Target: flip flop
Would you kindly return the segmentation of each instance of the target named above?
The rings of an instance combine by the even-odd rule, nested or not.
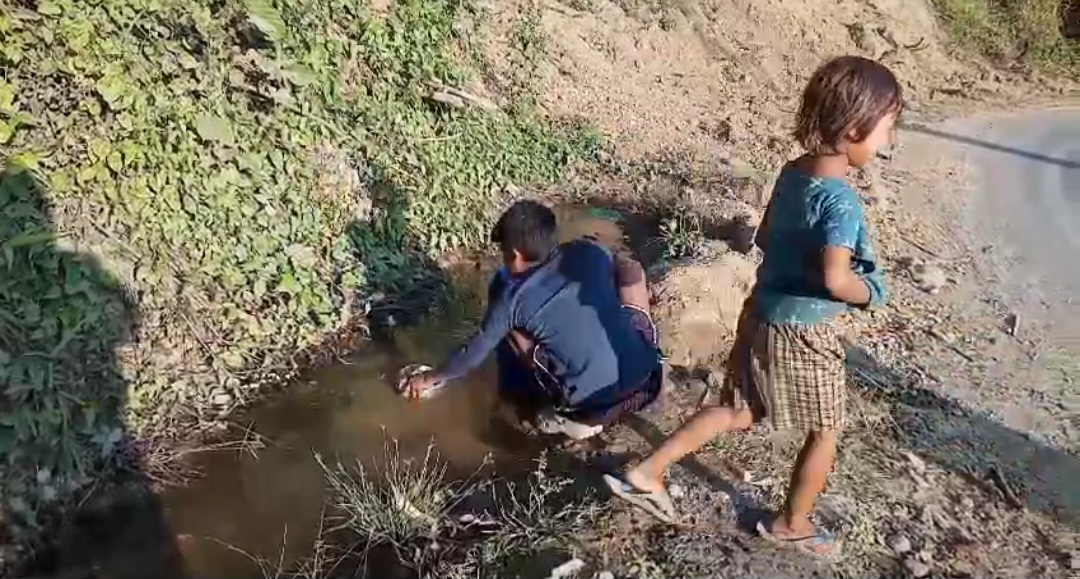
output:
[[[816,528],[813,535],[795,538],[783,538],[773,535],[768,529],[765,521],[759,521],[756,526],[757,533],[762,537],[778,545],[795,549],[804,554],[819,560],[830,562],[834,562],[840,558],[840,542],[836,535],[830,532]],[[823,545],[831,545],[829,552],[823,553],[815,549]]]
[[[673,503],[666,490],[658,491],[646,491],[633,486],[618,475],[604,474],[603,479],[608,488],[616,496],[654,516],[663,522],[671,524],[676,523],[676,515]]]

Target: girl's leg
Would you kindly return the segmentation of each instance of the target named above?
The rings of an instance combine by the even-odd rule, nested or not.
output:
[[[649,312],[649,295],[644,270],[640,263],[632,259],[624,257],[617,257],[615,261],[616,269],[616,279],[621,303]]]
[[[696,451],[705,443],[720,433],[751,428],[753,417],[750,409],[737,409],[726,407],[708,407],[697,412],[692,418],[669,437],[648,457],[636,467],[625,474],[626,482],[639,489],[647,491],[658,491],[664,488],[663,477],[667,468],[688,454]]]
[[[814,535],[816,531],[809,517],[813,512],[817,496],[824,490],[828,473],[832,470],[837,448],[837,431],[828,430],[809,433],[798,455],[793,471],[784,511],[773,523],[769,532],[780,539],[795,539]]]

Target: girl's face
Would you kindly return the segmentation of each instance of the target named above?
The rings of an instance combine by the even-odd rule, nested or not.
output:
[[[849,165],[856,167],[862,167],[868,164],[879,149],[890,144],[892,140],[893,131],[897,118],[897,112],[891,112],[882,117],[866,137],[860,141],[850,141],[846,149]]]

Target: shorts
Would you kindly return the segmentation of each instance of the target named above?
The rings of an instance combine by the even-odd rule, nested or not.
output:
[[[607,425],[613,423],[623,416],[637,412],[651,403],[659,396],[663,379],[658,349],[656,369],[639,386],[625,390],[613,388],[598,392],[571,408],[565,408],[561,393],[565,390],[548,369],[551,365],[547,353],[540,347],[533,348],[531,373],[512,352],[512,348],[506,347],[513,357],[513,361],[500,359],[500,395],[526,413],[532,413],[542,408],[553,406],[560,415],[572,421],[587,425]],[[652,348],[658,348],[659,333],[648,312],[625,303],[622,307],[632,327]],[[515,367],[504,367],[504,363]]]
[[[724,384],[720,396],[720,403],[725,406],[750,409],[756,422],[765,422],[780,430],[794,429],[804,431],[841,430],[845,416],[846,386],[845,353],[835,329],[830,324],[771,324],[757,319],[750,307],[744,307],[738,325],[735,343],[729,358]]]

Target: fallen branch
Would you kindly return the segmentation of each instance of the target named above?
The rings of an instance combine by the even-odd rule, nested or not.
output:
[[[432,90],[427,97],[430,99],[453,108],[459,109],[470,105],[478,107],[486,111],[494,113],[500,112],[499,107],[489,100],[472,94],[456,87],[440,85],[429,85]]]

